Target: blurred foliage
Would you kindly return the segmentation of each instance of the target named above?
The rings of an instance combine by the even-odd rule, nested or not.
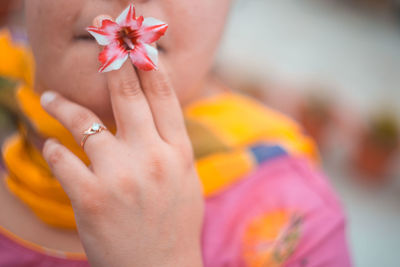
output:
[[[330,115],[331,112],[330,107],[331,109],[331,104],[325,97],[314,95],[310,96],[306,99],[306,106],[308,113],[314,117],[314,118],[322,120],[326,120]]]
[[[18,116],[18,107],[15,96],[15,89],[17,85],[17,82],[0,76],[0,142],[11,132],[15,130],[17,126]]]
[[[385,112],[380,114],[376,116],[371,120],[370,127],[370,137],[377,143],[384,147],[392,148],[398,146],[399,136],[399,128],[397,120],[397,117],[393,114],[389,112]]]
[[[17,108],[15,96],[15,89],[17,85],[17,82],[0,76],[0,106],[1,108],[9,110],[11,112],[16,112]]]

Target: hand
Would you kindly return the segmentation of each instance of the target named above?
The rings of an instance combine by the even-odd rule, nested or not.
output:
[[[107,78],[117,130],[116,137],[106,130],[90,136],[83,147],[92,164],[89,168],[64,146],[52,139],[47,140],[43,148],[43,154],[53,172],[70,198],[75,215],[78,231],[91,266],[202,266],[200,241],[204,206],[199,179],[195,170],[191,145],[185,129],[182,113],[178,100],[161,64],[158,71],[144,72],[139,70],[137,75],[131,64],[127,63],[118,71],[107,73]],[[100,119],[91,111],[66,99],[55,92],[47,92],[41,98],[43,107],[72,133],[79,144],[83,133],[95,122],[101,123]]]

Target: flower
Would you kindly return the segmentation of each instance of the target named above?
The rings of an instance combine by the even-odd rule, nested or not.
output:
[[[148,71],[157,69],[158,53],[157,49],[149,44],[156,42],[160,37],[164,35],[169,26],[163,22],[151,17],[145,18],[141,16],[136,19],[134,6],[131,4],[119,15],[115,22],[109,19],[102,20],[101,27],[96,27],[92,26],[87,28],[88,32],[93,36],[100,45],[105,46],[104,50],[99,55],[99,60],[102,64],[98,72],[106,72],[119,69],[129,57],[132,62],[137,68]]]

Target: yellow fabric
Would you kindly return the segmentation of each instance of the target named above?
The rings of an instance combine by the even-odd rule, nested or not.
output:
[[[208,196],[219,191],[235,182],[251,171],[255,165],[250,155],[244,151],[240,150],[227,153],[220,153],[206,157],[202,159],[198,159],[196,162],[197,171],[202,181],[204,195]]]
[[[308,137],[304,137],[295,123],[283,116],[266,108],[257,102],[235,94],[227,93],[208,99],[199,101],[186,108],[184,112],[188,131],[194,148],[197,169],[204,188],[205,197],[218,193],[232,185],[257,166],[257,162],[248,149],[249,145],[262,141],[281,145],[291,154],[306,156],[316,161],[318,157],[314,144]],[[40,219],[52,226],[66,228],[75,228],[74,214],[67,196],[60,185],[52,174],[40,151],[24,137],[23,130],[7,140],[3,146],[3,155],[8,171],[6,179],[9,189],[33,210]],[[21,60],[20,56],[26,52],[16,52],[5,61],[0,62],[1,75],[18,78],[23,82],[17,92],[17,97],[21,110],[34,127],[36,132],[45,139],[51,137],[56,138],[86,163],[90,164],[88,158],[69,132],[57,121],[49,115],[41,108],[39,97],[32,88],[31,73],[25,75],[23,71],[32,71],[33,67],[13,66],[13,56],[17,62]],[[1,40],[7,45],[0,47],[0,54],[10,54],[16,49],[12,46],[8,36],[0,36]]]
[[[281,114],[269,109],[253,100],[242,96],[227,93],[229,94],[218,96],[218,101],[206,100],[200,101],[186,109],[187,118],[192,118],[203,123],[206,127],[210,129],[223,140],[228,147],[246,146],[259,140],[267,140],[272,143],[274,142],[278,143],[294,154],[305,154],[315,159],[318,157],[313,141],[308,137],[303,135],[298,125],[293,121]]]

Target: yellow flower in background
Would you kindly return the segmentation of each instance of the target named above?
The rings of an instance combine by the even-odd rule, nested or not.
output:
[[[0,76],[13,79],[24,82],[27,86],[32,86],[33,84],[34,63],[32,55],[28,48],[21,45],[14,44],[8,31],[3,29],[0,33]]]

